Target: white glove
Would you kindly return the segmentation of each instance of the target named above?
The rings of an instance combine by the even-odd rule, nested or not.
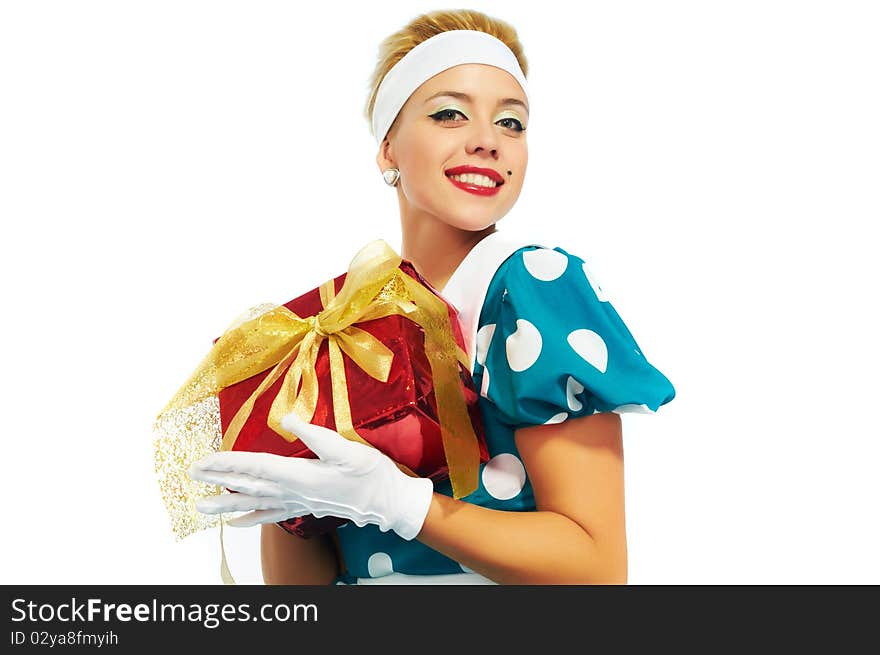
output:
[[[220,485],[236,492],[200,499],[196,503],[197,511],[210,514],[250,511],[229,521],[229,525],[244,527],[312,514],[317,517],[332,516],[348,519],[360,527],[369,523],[378,525],[382,532],[392,530],[405,540],[414,539],[421,530],[433,496],[433,485],[430,479],[411,477],[402,472],[391,459],[377,449],[348,439],[333,430],[303,422],[294,412],[282,418],[282,427],[300,438],[319,459],[288,457],[266,453],[231,451],[213,453],[193,464],[188,473],[192,479]]]

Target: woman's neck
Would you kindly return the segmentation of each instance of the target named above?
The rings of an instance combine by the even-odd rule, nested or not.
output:
[[[402,236],[401,257],[411,262],[419,273],[437,290],[441,292],[452,275],[473,247],[485,237],[497,230],[494,224],[480,231],[472,231],[462,230],[436,220],[409,221],[402,217]]]

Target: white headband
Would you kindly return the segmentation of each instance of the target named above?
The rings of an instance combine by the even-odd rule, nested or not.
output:
[[[433,36],[414,47],[385,75],[379,87],[374,105],[372,127],[377,144],[381,144],[396,117],[411,94],[426,81],[435,75],[456,65],[470,63],[488,64],[507,71],[518,81],[528,99],[526,80],[516,57],[507,45],[495,37],[478,30],[449,30]]]

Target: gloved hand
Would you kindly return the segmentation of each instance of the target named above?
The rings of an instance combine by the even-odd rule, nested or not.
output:
[[[402,472],[391,459],[375,448],[349,440],[333,430],[304,422],[294,412],[282,418],[282,426],[302,440],[319,459],[287,457],[274,454],[234,451],[213,453],[193,464],[188,473],[192,479],[220,485],[240,493],[227,493],[198,500],[195,505],[198,511],[209,514],[251,511],[229,521],[229,525],[244,527],[312,514],[317,517],[332,516],[349,519],[361,528],[369,523],[378,525],[382,532],[392,530],[407,541],[415,538],[421,530],[432,499],[433,485],[430,479],[411,477]]]

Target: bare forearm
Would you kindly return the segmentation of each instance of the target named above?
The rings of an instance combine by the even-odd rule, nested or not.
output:
[[[329,584],[338,573],[338,564],[332,540],[328,535],[321,535],[305,539],[290,534],[275,523],[261,525],[261,548],[262,569],[265,585],[320,585]]]
[[[548,511],[514,512],[490,509],[435,493],[423,527],[416,539],[499,584],[626,584],[626,543],[598,542],[580,525],[562,514]]]

